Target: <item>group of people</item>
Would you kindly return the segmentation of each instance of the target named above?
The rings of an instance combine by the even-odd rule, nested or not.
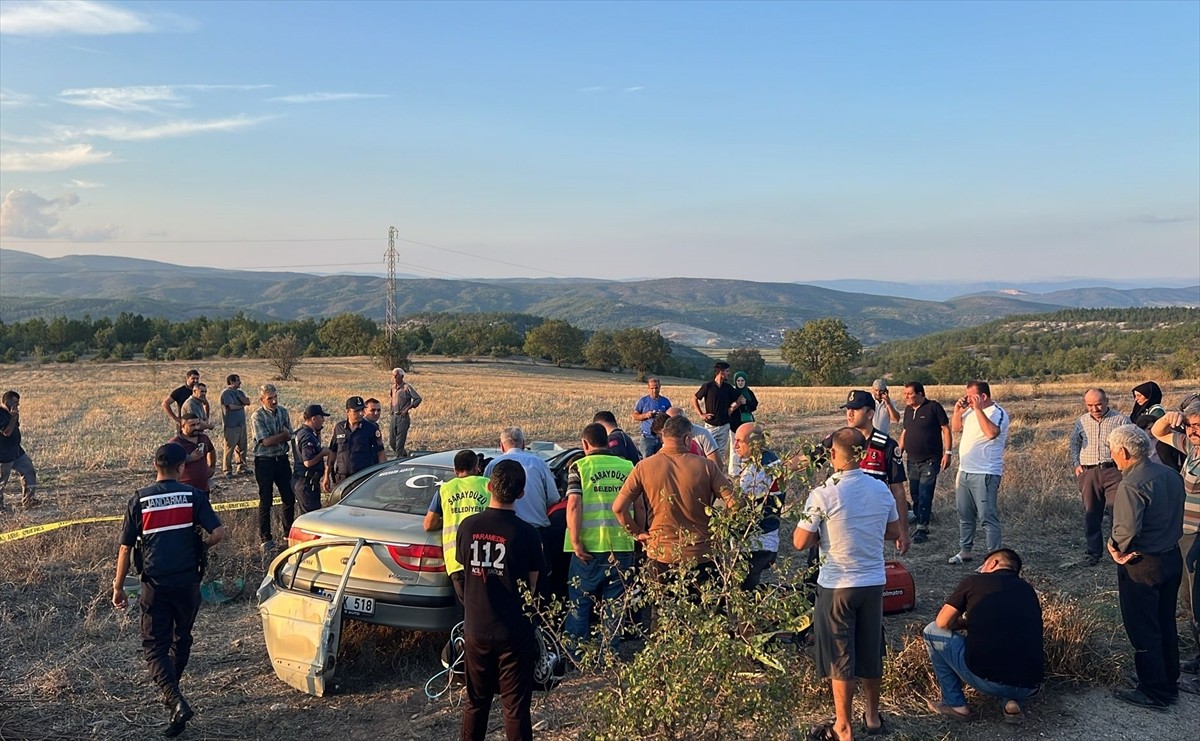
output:
[[[745,589],[755,589],[778,556],[784,495],[784,462],[768,448],[764,427],[753,418],[758,402],[743,379],[718,363],[710,380],[696,392],[693,407],[704,421],[697,425],[661,394],[661,382],[651,377],[630,418],[640,424],[638,440],[621,429],[614,414],[602,410],[579,433],[584,455],[569,467],[564,496],[542,457],[527,449],[522,429],[507,427],[500,434],[501,454],[489,462],[470,449],[455,455],[455,477],[443,484],[427,510],[425,528],[439,534],[464,624],[467,689],[462,738],[483,739],[493,695],[501,693],[508,738],[532,738],[530,707],[536,646],[533,621],[521,590],[566,596],[566,646],[573,656],[597,638],[619,648],[622,596],[635,569],[660,581],[684,564],[693,587],[714,577],[709,522],[715,507],[758,506],[759,521],[747,547]],[[1041,610],[1035,590],[1021,578],[1022,557],[1003,543],[997,499],[1010,420],[984,381],[971,381],[949,414],[918,382],[905,383],[903,411],[894,405],[882,378],[869,390],[851,390],[844,403],[845,425],[824,440],[828,478],[808,494],[792,545],[820,554],[813,625],[817,670],[832,686],[836,719],[814,731],[818,738],[849,739],[854,734],[851,710],[856,687],[866,696],[861,725],[873,735],[886,725],[878,704],[883,665],[882,607],[885,543],[892,541],[900,553],[928,539],[936,477],[959,455],[954,499],[959,521],[959,548],[949,563],[974,565],[976,529],[982,524],[987,545],[978,570],[961,581],[923,633],[942,697],[930,709],[956,721],[973,717],[962,692],[965,684],[999,700],[1005,721],[1021,722],[1024,702],[1037,692],[1044,675]],[[1115,691],[1119,700],[1163,710],[1196,684],[1179,673],[1196,671],[1196,657],[1181,662],[1173,613],[1177,591],[1188,600],[1192,637],[1197,633],[1196,569],[1200,548],[1200,401],[1175,412],[1162,409],[1160,390],[1142,384],[1132,420],[1112,412],[1102,389],[1089,389],[1068,445],[1084,502],[1088,564],[1097,540],[1117,564],[1120,612],[1136,657],[1137,687]],[[140,562],[142,627],[147,662],[167,705],[169,734],[180,733],[193,712],[179,689],[196,612],[201,554],[225,534],[210,504],[207,483],[217,469],[207,430],[206,394],[188,377],[192,392],[173,412],[179,434],[155,452],[156,482],[130,499],[123,527],[112,602],[125,606],[124,580],[132,562]],[[304,409],[304,424],[294,429],[273,385],[263,384],[243,434],[260,488],[260,538],[269,545],[272,488],[281,492],[286,529],[294,513],[288,446],[302,471],[300,506],[307,495],[386,457],[381,431],[371,418],[373,400],[352,396],[328,446],[320,444],[326,412],[317,404]],[[392,408],[412,409],[420,402],[399,371],[393,373]],[[227,464],[240,462],[233,425],[226,425]],[[1104,506],[1112,506],[1112,533],[1106,542],[1098,534]],[[1178,453],[1179,470],[1157,461],[1165,458],[1155,441]],[[898,440],[882,430],[902,423]],[[241,381],[232,375],[227,385],[236,392]],[[231,406],[250,407],[244,394]]]
[[[176,425],[177,435],[169,441],[182,447],[188,457],[181,482],[209,494],[219,469],[227,479],[253,471],[259,495],[259,536],[264,553],[273,553],[276,548],[271,522],[272,501],[276,490],[281,500],[284,533],[288,531],[296,515],[320,509],[322,496],[347,477],[385,460],[389,446],[394,457],[408,457],[407,440],[411,424],[411,413],[423,400],[400,367],[392,369],[389,396],[390,422],[387,448],[380,425],[384,407],[379,399],[352,395],[345,403],[346,418],[335,425],[327,446],[320,441],[326,418],[333,416],[316,403],[306,406],[300,426],[294,426],[287,409],[279,404],[277,387],[269,383],[260,386],[257,407],[241,388],[243,382],[238,374],[228,374],[220,399],[222,436],[225,450],[218,470],[215,447],[206,432],[217,428],[217,418],[211,414],[207,387],[197,369],[188,370],[183,383],[160,402],[164,412]]]
[[[200,604],[200,583],[207,560],[207,549],[224,539],[225,531],[210,502],[211,482],[222,468],[227,477],[247,472],[250,459],[259,491],[259,535],[264,553],[271,556],[276,550],[271,528],[273,492],[279,490],[284,533],[290,529],[298,504],[301,514],[321,507],[321,494],[345,478],[387,458],[379,423],[383,408],[379,400],[353,396],[346,400],[346,419],[336,424],[328,446],[320,441],[325,419],[330,416],[318,403],[305,407],[302,424],[294,428],[287,409],[279,404],[278,389],[271,383],[260,385],[258,403],[246,417],[252,402],[242,390],[239,375],[228,375],[221,397],[224,452],[222,467],[218,469],[215,447],[206,433],[216,428],[199,370],[189,370],[182,385],[163,399],[162,408],[176,426],[176,434],[154,452],[155,484],[138,490],[127,504],[122,525],[111,603],[122,609],[129,606],[125,580],[133,568],[141,579],[138,599],[143,650],[152,681],[158,686],[167,714],[166,737],[181,734],[194,713],[180,686],[192,645],[192,629]],[[29,500],[36,481],[28,456],[20,449],[18,394],[9,391],[0,410],[0,462],[4,462],[0,492],[11,468],[23,476]],[[410,412],[422,402],[399,368],[393,370],[391,446],[394,453],[405,456]],[[17,453],[5,463],[10,444]]]

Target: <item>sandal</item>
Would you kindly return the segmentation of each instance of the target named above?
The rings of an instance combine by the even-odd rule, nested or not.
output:
[[[961,551],[950,557],[947,561],[948,564],[959,565],[973,561],[975,557],[970,553],[963,553]]]
[[[931,700],[927,700],[927,705],[930,710],[936,714],[960,722],[966,722],[971,720],[973,716],[969,712],[965,715],[955,710],[951,707],[943,703],[935,703]]]
[[[862,715],[862,724],[867,736],[887,735],[890,731],[887,726],[886,721],[882,712],[879,713],[880,725],[876,727],[872,727],[868,724],[865,712]]]
[[[1007,724],[1018,725],[1024,722],[1025,718],[1025,713],[1020,707],[1016,713],[1010,713],[1006,707],[1003,711],[1003,722]]]

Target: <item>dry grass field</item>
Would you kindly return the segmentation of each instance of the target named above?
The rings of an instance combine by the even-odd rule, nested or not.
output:
[[[1021,737],[1191,739],[1200,725],[1200,698],[1185,695],[1169,715],[1124,708],[1107,695],[1133,661],[1117,615],[1115,574],[1110,565],[1088,569],[1070,566],[1083,554],[1082,512],[1066,460],[1066,438],[1088,380],[1055,384],[996,386],[995,397],[1013,416],[1001,501],[1006,543],[1023,553],[1028,576],[1043,593],[1055,676],[1018,733],[999,723],[999,710],[975,698],[984,719],[965,727],[943,723],[923,709],[931,678],[914,632],[930,620],[964,571],[944,562],[957,548],[957,526],[952,504],[952,472],[940,477],[931,538],[903,559],[915,575],[918,609],[886,620],[891,647],[885,703],[894,738],[983,739]],[[100,523],[66,528],[0,546],[0,739],[150,738],[162,729],[162,716],[140,658],[136,611],[116,612],[108,603],[118,524]],[[184,737],[197,739],[374,738],[447,739],[457,737],[458,709],[448,700],[429,702],[422,691],[425,679],[441,669],[435,656],[444,637],[382,630],[354,624],[344,638],[340,693],[321,699],[301,695],[275,679],[268,662],[252,594],[262,575],[252,509],[223,514],[232,538],[215,552],[214,573],[247,579],[244,597],[222,606],[204,606],[198,619],[193,659],[184,686],[198,713]],[[201,368],[215,403],[227,373],[240,373],[249,396],[271,374],[263,361],[207,361],[196,362],[0,366],[0,387],[21,391],[24,444],[39,469],[41,506],[28,512],[10,507],[19,500],[19,487],[9,486],[10,511],[0,515],[0,532],[79,517],[119,514],[132,490],[152,480],[150,453],[174,431],[158,404],[192,365]],[[522,425],[528,437],[571,444],[596,410],[608,408],[625,419],[645,387],[628,376],[513,364],[421,359],[409,379],[426,399],[415,415],[409,448],[430,450],[494,444],[500,426]],[[389,377],[364,359],[306,360],[296,368],[300,380],[276,384],[294,419],[308,402],[339,411],[349,395],[385,397]],[[845,388],[757,388],[762,418],[780,451],[840,425]],[[553,692],[534,697],[538,738],[569,739],[578,736],[577,710],[594,689],[585,677],[573,677]],[[797,697],[795,728],[729,732],[729,738],[797,738],[807,725],[831,715],[830,699],[814,679],[805,697]],[[255,487],[248,476],[220,482],[214,502],[252,499]],[[664,395],[687,407],[697,383],[664,379]],[[1128,390],[1145,378],[1105,380],[1118,408],[1129,411]],[[1200,381],[1164,383],[1169,402]],[[929,396],[950,402],[961,389],[929,387]]]

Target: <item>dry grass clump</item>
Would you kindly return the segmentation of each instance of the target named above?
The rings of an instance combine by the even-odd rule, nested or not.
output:
[[[1114,644],[1120,646],[1120,641],[1114,641],[1112,621],[1106,621],[1099,611],[1070,596],[1054,591],[1040,593],[1042,605],[1047,678],[1079,685],[1104,685],[1119,682],[1121,664],[1114,660],[1118,655],[1113,649]]]

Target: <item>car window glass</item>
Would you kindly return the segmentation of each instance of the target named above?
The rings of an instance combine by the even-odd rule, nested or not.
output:
[[[425,514],[434,495],[445,481],[453,477],[453,472],[445,468],[428,466],[403,466],[388,469],[366,479],[342,500],[342,504],[368,509],[417,514]]]

